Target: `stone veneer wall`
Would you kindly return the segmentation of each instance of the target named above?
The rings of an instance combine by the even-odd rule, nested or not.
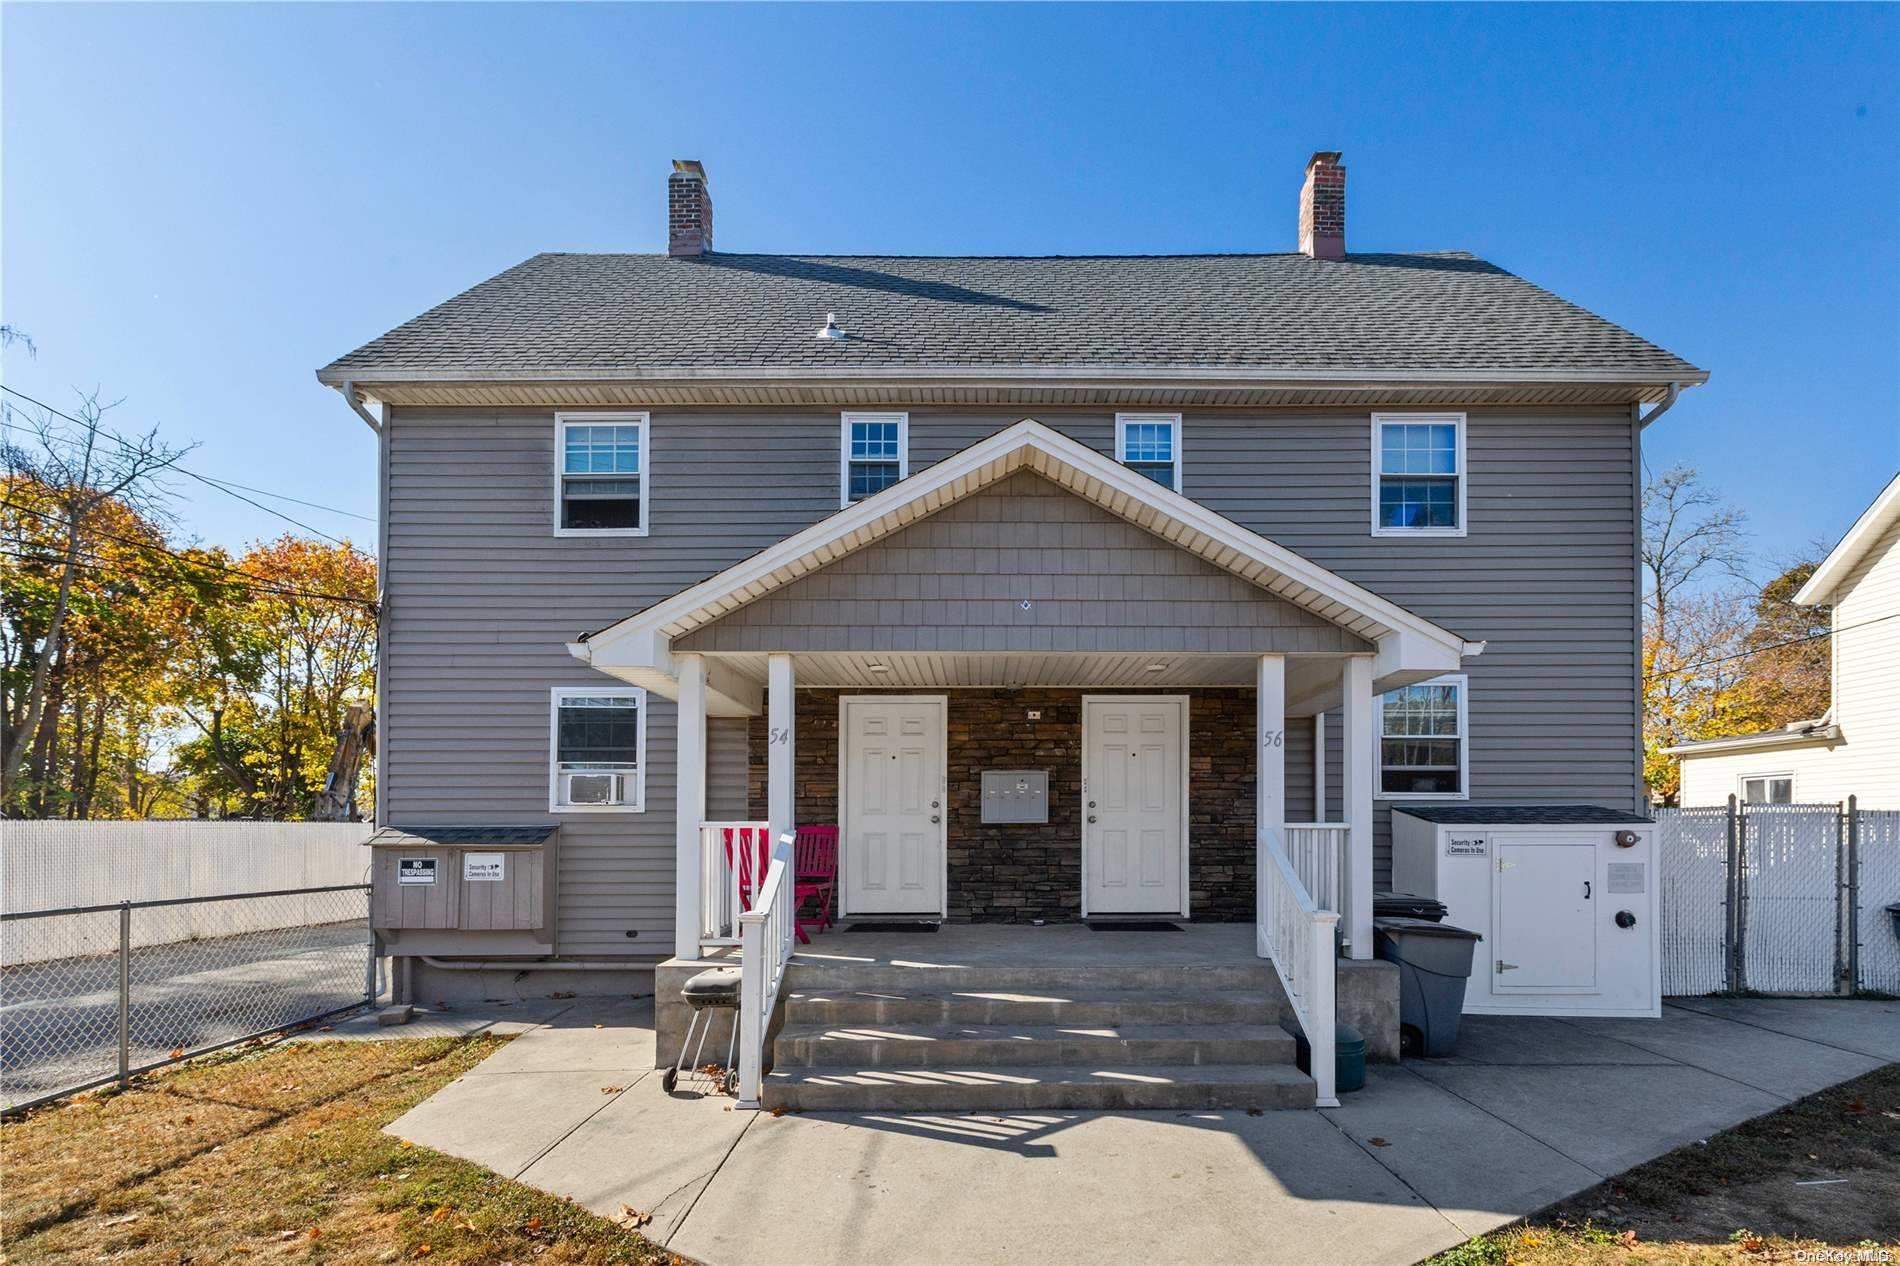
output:
[[[1029,689],[948,690],[948,832],[949,912],[951,919],[977,921],[1066,920],[1080,916],[1081,691]],[[1189,752],[1190,910],[1194,919],[1250,922],[1254,914],[1254,696],[1245,689],[1190,690]],[[878,692],[800,689],[797,701],[797,819],[802,822],[838,822],[839,695]],[[985,825],[980,822],[979,775],[983,769],[1043,768],[1050,771],[1050,821],[1045,825]],[[752,718],[749,799],[753,818],[766,816],[765,717]],[[1040,720],[1027,720],[1028,710],[1040,710]]]

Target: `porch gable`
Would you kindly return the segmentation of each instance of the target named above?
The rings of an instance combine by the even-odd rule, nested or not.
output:
[[[675,652],[893,652],[1371,653],[1372,642],[1174,545],[1031,471],[1021,469],[919,521],[824,565],[673,640]]]

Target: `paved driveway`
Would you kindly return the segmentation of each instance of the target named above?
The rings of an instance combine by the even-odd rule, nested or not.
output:
[[[652,1065],[651,1004],[576,1004],[533,1027],[492,1058],[390,1126],[389,1130],[610,1213],[624,1203],[654,1215],[649,1236],[711,1266],[904,1266],[975,1261],[1060,1266],[1131,1258],[1146,1263],[1409,1263],[1522,1216],[1652,1157],[1900,1057],[1900,1002],[1697,1000],[1671,1004],[1655,1022],[1468,1017],[1458,1058],[1374,1067],[1369,1085],[1335,1110],[1268,1112],[1053,1112],[982,1116],[935,1114],[767,1114],[734,1111],[723,1096],[661,1093]]]

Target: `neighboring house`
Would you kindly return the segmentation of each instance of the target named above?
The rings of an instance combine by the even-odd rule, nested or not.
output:
[[[538,254],[320,370],[381,435],[385,592],[377,808],[393,853],[495,846],[531,858],[545,915],[419,911],[387,940],[435,989],[451,988],[444,955],[601,966],[698,955],[731,932],[727,860],[702,821],[841,824],[840,907],[849,916],[1033,922],[1109,916],[1252,922],[1269,897],[1268,844],[1344,850],[1334,903],[1351,960],[1372,956],[1371,891],[1389,883],[1392,806],[1445,801],[1642,809],[1638,596],[1640,432],[1705,371],[1469,253],[1345,253],[1345,168],[1325,152],[1307,165],[1296,253],[1165,257],[776,256],[715,252],[704,170],[681,162],[670,178],[667,254]],[[1043,773],[991,789],[1047,799],[1004,826],[983,808],[984,771]]]
[[[1900,808],[1900,476],[1894,477],[1795,596],[1797,605],[1831,605],[1830,706],[1824,715],[1766,733],[1688,743],[1666,750],[1681,760],[1680,802],[1684,807],[1721,805],[1732,795],[1745,803],[1839,803],[1854,795],[1862,808]]]

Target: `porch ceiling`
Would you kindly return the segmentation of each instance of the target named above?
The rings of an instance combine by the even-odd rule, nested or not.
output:
[[[856,689],[1067,688],[1084,689],[1253,687],[1257,680],[1257,656],[1247,655],[1176,654],[1142,655],[1091,653],[1017,654],[918,654],[811,652],[791,655],[799,687]],[[1286,658],[1287,715],[1310,715],[1336,707],[1340,697],[1340,655],[1291,655]],[[706,656],[709,660],[763,687],[768,670],[766,652],[738,652]]]

